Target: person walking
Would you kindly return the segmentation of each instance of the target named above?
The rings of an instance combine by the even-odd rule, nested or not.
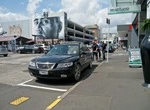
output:
[[[101,45],[100,41],[97,41],[98,49],[98,54],[100,60],[101,58]]]
[[[95,57],[97,62],[98,60],[98,47],[97,42],[98,41],[94,40],[92,46],[93,58],[94,59]]]
[[[103,60],[107,59],[106,58],[105,55],[107,44],[103,42],[102,41],[102,46],[101,44],[102,50]]]

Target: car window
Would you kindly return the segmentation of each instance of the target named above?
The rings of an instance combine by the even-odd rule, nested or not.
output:
[[[7,51],[7,50],[6,46],[2,45],[0,45],[0,51]]]
[[[53,54],[62,55],[75,55],[79,54],[79,49],[78,45],[57,45],[53,47],[48,53],[48,55],[55,55]]]
[[[28,45],[26,45],[25,44],[24,49],[27,49],[28,47]]]
[[[79,54],[79,47],[77,46],[67,46],[69,47],[68,50],[68,54]]]

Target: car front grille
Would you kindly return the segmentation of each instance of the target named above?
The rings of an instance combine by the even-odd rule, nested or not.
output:
[[[54,63],[41,63],[39,62],[36,64],[38,69],[52,69],[54,67]]]

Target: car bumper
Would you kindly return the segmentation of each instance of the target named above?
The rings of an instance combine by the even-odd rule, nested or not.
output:
[[[64,68],[60,69],[46,70],[40,70],[36,68],[32,68],[28,67],[28,68],[30,75],[38,78],[49,79],[61,79],[68,78],[73,76],[72,72],[72,68]],[[40,73],[43,72],[47,73],[45,74],[41,73],[43,74]]]

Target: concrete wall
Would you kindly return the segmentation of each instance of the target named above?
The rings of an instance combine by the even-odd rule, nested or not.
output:
[[[130,48],[138,47],[138,37],[134,29],[131,31],[131,37]]]

